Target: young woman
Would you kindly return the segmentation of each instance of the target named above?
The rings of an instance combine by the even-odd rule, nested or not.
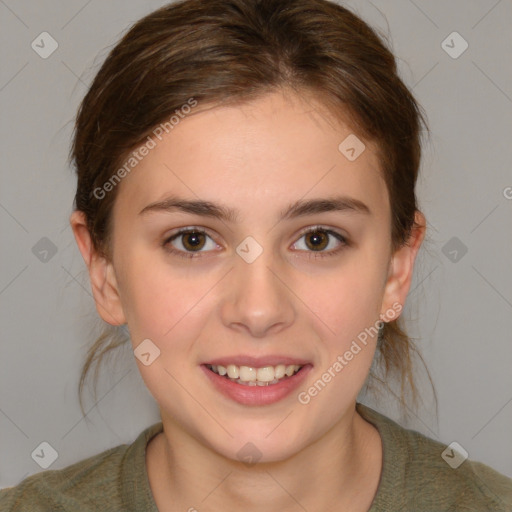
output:
[[[410,286],[415,259],[425,234],[426,219],[416,206],[415,187],[420,160],[420,135],[423,119],[417,103],[397,75],[394,57],[371,29],[350,11],[325,0],[187,0],[161,8],[138,22],[109,54],[79,109],[72,151],[79,179],[71,225],[89,274],[98,314],[114,327],[127,324],[136,362],[143,379],[158,404],[162,421],[146,429],[132,444],[119,446],[61,470],[41,472],[0,493],[1,511],[109,510],[124,511],[399,511],[512,511],[512,481],[481,463],[464,460],[457,451],[401,426],[356,401],[376,357],[405,383],[412,383],[409,340],[398,321]],[[117,343],[103,337],[93,346],[82,377],[95,359]]]

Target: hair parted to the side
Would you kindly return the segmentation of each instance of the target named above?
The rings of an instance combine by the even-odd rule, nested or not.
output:
[[[356,134],[377,143],[383,177],[387,187],[391,210],[391,247],[393,251],[407,243],[415,222],[417,207],[415,188],[420,165],[422,128],[427,128],[421,109],[398,75],[394,56],[373,29],[346,8],[326,0],[183,0],[163,7],[138,21],[111,51],[96,76],[78,111],[70,157],[75,165],[78,179],[74,209],[84,212],[94,248],[105,257],[110,258],[111,215],[117,192],[117,186],[100,198],[92,192],[103,186],[123,164],[127,154],[151,136],[153,129],[171,116],[192,98],[200,105],[232,104],[247,101],[279,89],[311,94],[335,116],[349,124]],[[399,376],[402,404],[408,389],[416,403],[417,393],[412,370],[412,354],[419,354],[398,319],[385,323],[379,345],[377,358],[384,372],[381,382],[385,385],[388,376]],[[78,393],[83,413],[82,393],[85,380],[93,364],[99,365],[104,355],[122,344],[122,337],[110,326],[90,348],[80,378]]]

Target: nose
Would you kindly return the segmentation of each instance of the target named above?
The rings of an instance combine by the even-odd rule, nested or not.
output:
[[[270,251],[264,251],[254,262],[248,263],[237,255],[233,269],[229,274],[229,279],[225,284],[225,293],[221,308],[222,321],[228,328],[247,333],[253,337],[260,338],[278,333],[293,324],[297,312],[292,301],[293,294],[286,285],[286,279],[282,271],[273,259]]]

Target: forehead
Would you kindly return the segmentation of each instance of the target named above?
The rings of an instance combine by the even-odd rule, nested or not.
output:
[[[172,194],[231,205],[238,210],[280,209],[284,205],[303,198],[337,194],[348,195],[372,204],[376,213],[386,213],[387,195],[379,166],[375,145],[358,137],[346,123],[332,118],[320,104],[305,97],[272,93],[255,100],[234,106],[204,106],[200,105],[159,139],[155,138],[155,145],[121,182],[116,203],[120,203],[119,208],[129,207],[138,212],[148,204]]]

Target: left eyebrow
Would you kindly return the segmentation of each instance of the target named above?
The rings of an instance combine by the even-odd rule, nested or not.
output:
[[[370,208],[363,202],[358,199],[345,196],[335,196],[337,197],[296,201],[280,212],[281,220],[291,219],[314,214],[330,212],[340,212],[372,215]],[[238,212],[233,209],[207,201],[195,200],[189,200],[172,196],[157,202],[152,203],[143,208],[139,213],[139,215],[154,211],[170,212],[175,210],[179,210],[186,213],[215,218],[235,223],[238,217]]]
[[[365,203],[358,199],[345,196],[338,196],[332,198],[305,200],[300,200],[294,203],[281,213],[282,219],[290,219],[308,215],[329,212],[338,212],[355,213],[369,215],[373,215],[370,209]]]

